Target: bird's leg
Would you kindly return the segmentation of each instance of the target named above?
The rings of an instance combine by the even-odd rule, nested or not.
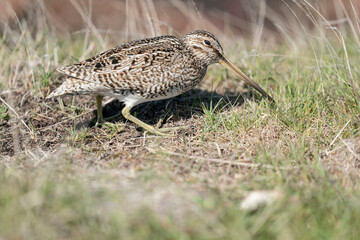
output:
[[[140,126],[149,132],[157,135],[164,136],[171,136],[164,133],[158,129],[154,128],[154,127],[147,124],[143,122],[137,118],[130,114],[131,107],[125,106],[122,111],[123,116],[127,119],[131,121]]]
[[[99,95],[97,96],[96,97],[97,113],[97,121],[96,123],[97,125],[103,123],[104,121],[102,110],[102,101],[104,96]]]

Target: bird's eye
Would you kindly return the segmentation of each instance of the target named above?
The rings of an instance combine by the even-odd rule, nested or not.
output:
[[[209,46],[210,46],[210,41],[206,40],[204,40],[204,43]]]

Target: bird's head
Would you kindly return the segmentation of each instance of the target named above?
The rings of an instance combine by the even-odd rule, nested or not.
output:
[[[219,62],[223,55],[223,50],[219,42],[214,35],[208,32],[202,30],[198,30],[188,34],[184,36],[183,41],[185,44],[187,49],[191,51],[193,57],[205,64],[208,65]]]
[[[261,87],[249,78],[239,69],[224,56],[223,50],[219,42],[214,35],[210,33],[203,30],[198,30],[188,34],[183,37],[183,41],[187,49],[191,52],[193,57],[201,64],[205,64],[207,66],[214,63],[219,63],[232,71],[237,75],[249,85],[254,88],[258,91],[265,97],[272,101],[274,101]]]

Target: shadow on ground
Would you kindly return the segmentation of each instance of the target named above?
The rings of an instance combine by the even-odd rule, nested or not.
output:
[[[94,98],[90,96],[67,96],[63,98],[63,106],[60,105],[57,99],[44,100],[42,97],[32,95],[19,92],[19,93],[1,96],[6,100],[16,106],[16,110],[21,119],[17,119],[13,116],[0,125],[1,149],[2,154],[12,156],[16,152],[20,152],[29,149],[37,148],[50,150],[61,144],[68,144],[73,145],[79,142],[86,145],[87,143],[91,144],[93,140],[86,137],[80,138],[81,131],[87,131],[86,134],[103,135],[105,130],[100,127],[94,127],[96,120],[96,108],[94,102]],[[161,120],[163,120],[162,125],[167,127],[184,126],[190,126],[197,129],[200,125],[200,122],[195,120],[202,116],[205,109],[215,112],[233,107],[242,105],[247,98],[253,98],[252,93],[237,93],[225,91],[224,95],[198,89],[193,89],[184,94],[170,99],[145,103],[139,105],[133,108],[132,114],[141,120],[151,125],[155,125]],[[137,137],[142,136],[143,130],[134,124],[127,121],[121,115],[111,120],[112,123],[126,122],[126,129],[116,132],[117,138],[122,138]],[[104,118],[120,113],[124,105],[116,99],[105,104],[103,110]],[[30,132],[21,121],[21,120],[32,130]]]
[[[157,124],[161,119],[166,118],[163,120],[167,121],[167,118],[171,116],[171,122],[176,123],[177,120],[182,119],[190,119],[195,113],[200,115],[203,113],[203,109],[210,109],[215,111],[224,110],[233,106],[241,106],[244,102],[243,94],[228,93],[224,95],[198,89],[194,89],[183,94],[173,98],[164,100],[147,102],[134,107],[131,112],[133,114],[143,121],[149,124]],[[115,123],[121,121],[125,121],[125,119],[119,114],[125,105],[117,100],[116,99],[104,105],[103,110],[104,118],[108,118],[118,114],[119,116],[108,121]],[[94,117],[88,125],[89,127],[93,127],[96,121],[97,110],[93,110]]]

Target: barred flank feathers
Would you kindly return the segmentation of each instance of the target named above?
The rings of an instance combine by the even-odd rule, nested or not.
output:
[[[88,69],[83,66],[74,65],[70,65],[68,66],[61,66],[56,69],[57,71],[66,75],[72,77],[79,79],[90,80],[91,78],[91,70]]]
[[[76,95],[91,94],[95,92],[99,92],[105,89],[107,87],[101,86],[102,85],[96,83],[92,83],[87,81],[75,78],[69,78],[50,94],[46,97],[47,99],[64,95],[68,94],[72,95]]]

